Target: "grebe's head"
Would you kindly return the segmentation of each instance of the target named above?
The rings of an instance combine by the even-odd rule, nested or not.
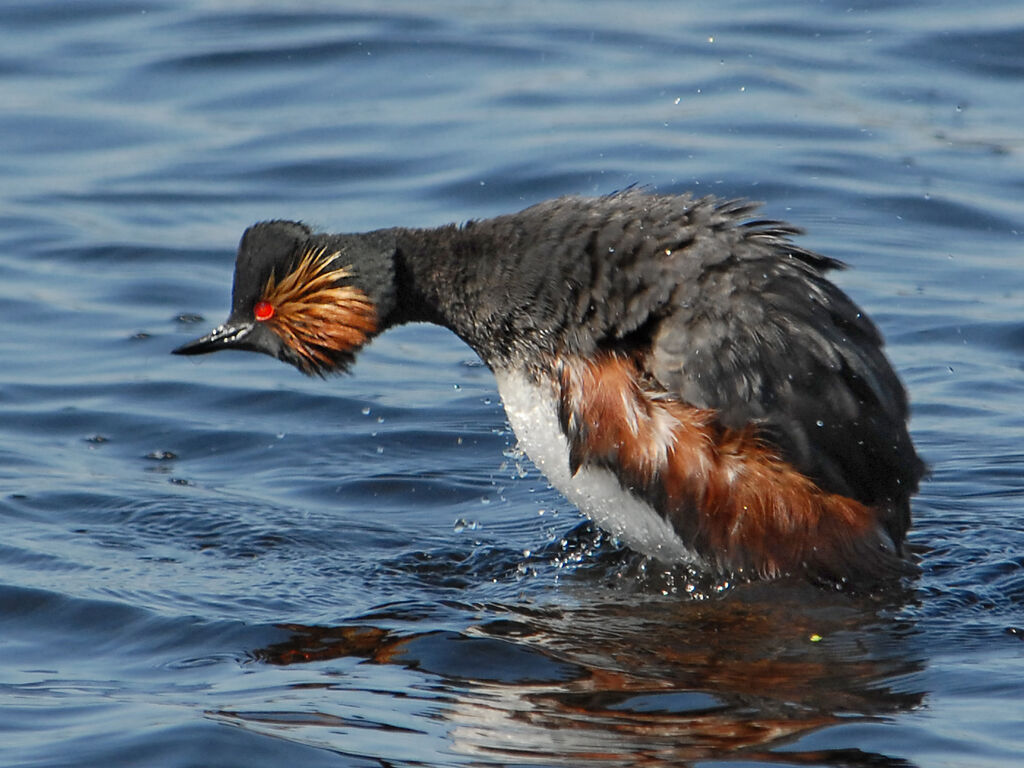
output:
[[[174,354],[197,355],[231,348],[265,353],[291,364],[310,376],[346,371],[357,351],[382,329],[381,322],[394,304],[393,250],[380,232],[363,235],[315,235],[301,222],[271,221],[250,226],[241,239],[236,262],[231,312],[227,321],[206,335],[174,350]]]

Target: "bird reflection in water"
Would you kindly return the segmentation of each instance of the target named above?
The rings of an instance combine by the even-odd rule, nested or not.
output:
[[[925,694],[912,688],[923,654],[914,655],[913,628],[884,617],[893,606],[828,594],[796,585],[774,585],[769,592],[754,584],[733,589],[727,598],[697,603],[654,599],[593,603],[571,610],[560,607],[503,607],[506,615],[456,631],[411,632],[385,628],[404,609],[393,605],[354,623],[338,626],[279,625],[290,638],[253,652],[255,660],[269,665],[334,664],[344,659],[399,667],[425,677],[426,683],[409,687],[424,691],[419,716],[443,721],[453,752],[471,757],[473,764],[520,762],[553,765],[647,764],[729,758],[795,765],[909,766],[901,757],[844,748],[802,751],[794,743],[807,734],[839,724],[873,721],[921,706]],[[381,706],[368,706],[376,720],[345,706],[332,713],[331,697],[341,691],[352,693],[359,681],[335,672],[324,677],[323,712],[263,712],[218,712],[218,717],[255,730],[287,730],[286,738],[324,743],[307,730],[329,728],[332,738],[351,729],[378,729],[400,739],[409,726],[408,706],[390,722]],[[399,695],[396,691],[361,691],[364,698]],[[491,605],[488,615],[502,615]]]

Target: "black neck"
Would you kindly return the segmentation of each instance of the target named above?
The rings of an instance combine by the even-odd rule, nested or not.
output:
[[[671,262],[662,255],[681,248],[700,250],[691,218],[693,210],[684,206],[659,216],[648,213],[646,196],[610,198],[562,198],[502,217],[427,230],[394,229],[386,231],[395,243],[394,260],[396,299],[393,311],[384,319],[384,327],[406,322],[425,321],[447,327],[469,344],[492,369],[564,354],[591,354],[600,346],[642,344],[677,283]],[[707,226],[702,237],[722,239],[718,249],[729,250],[736,236],[731,229]],[[714,217],[714,207],[706,204],[695,212],[706,218]]]
[[[429,322],[448,328],[466,342],[492,368],[521,363],[524,357],[536,357],[536,351],[554,352],[554,337],[549,331],[565,322],[557,314],[566,310],[537,300],[539,283],[549,282],[542,272],[527,270],[516,247],[514,232],[495,232],[489,221],[459,227],[453,225],[431,230],[402,230],[398,232],[395,259],[397,298],[395,311],[388,321],[388,325],[410,322]]]

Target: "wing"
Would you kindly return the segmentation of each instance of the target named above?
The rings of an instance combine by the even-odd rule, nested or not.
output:
[[[734,227],[727,258],[714,265],[684,266],[689,279],[680,282],[671,300],[669,312],[659,319],[652,334],[650,352],[642,362],[646,373],[668,392],[697,407],[716,411],[723,426],[737,430],[753,423],[763,440],[776,448],[783,459],[827,490],[879,508],[883,524],[898,546],[909,524],[909,496],[914,492],[923,469],[906,429],[907,405],[904,389],[882,352],[882,340],[876,328],[852,300],[823,276],[839,263],[794,246],[788,238],[798,231],[774,222],[752,222]],[[719,214],[746,213],[750,209],[735,203],[718,208]],[[700,258],[684,252],[679,258]]]

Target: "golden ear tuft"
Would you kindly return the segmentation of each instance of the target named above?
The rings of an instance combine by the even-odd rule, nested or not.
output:
[[[352,266],[334,267],[341,252],[328,253],[326,247],[304,251],[293,270],[278,283],[275,276],[271,274],[260,299],[273,307],[273,314],[265,321],[304,362],[307,372],[320,373],[333,367],[338,357],[365,344],[378,329],[376,308],[365,292],[352,285],[338,285],[352,274]]]

